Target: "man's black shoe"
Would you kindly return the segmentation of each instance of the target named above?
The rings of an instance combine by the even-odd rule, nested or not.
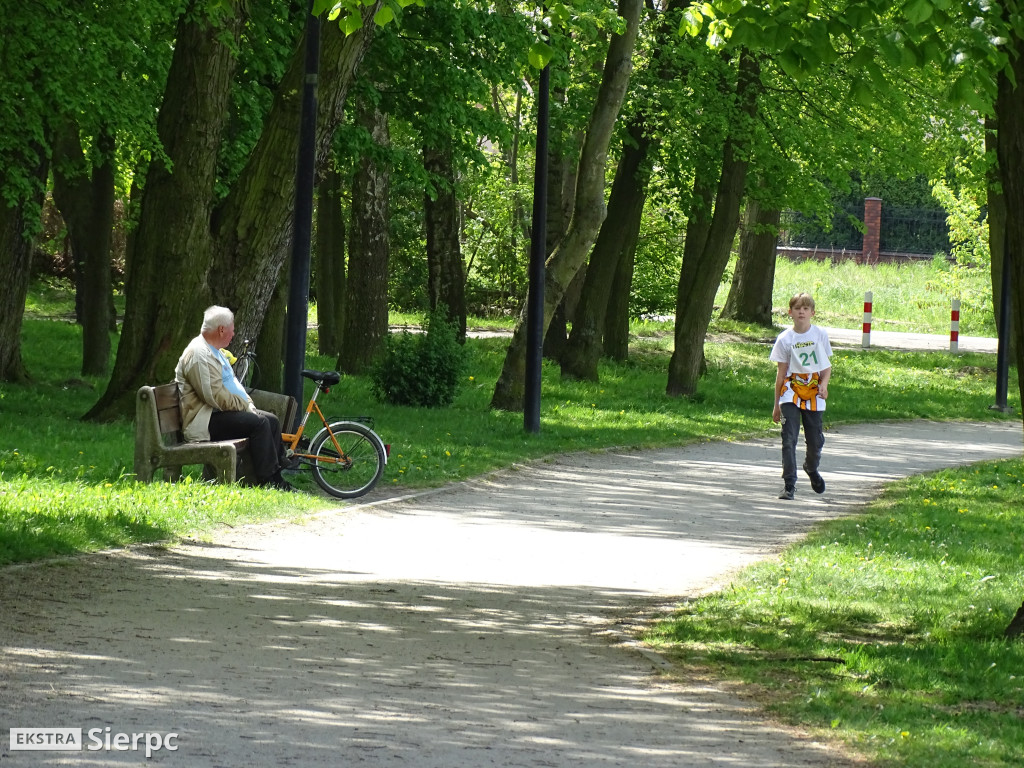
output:
[[[281,469],[292,471],[301,469],[302,465],[302,458],[297,455],[286,458],[282,464]]]
[[[261,483],[261,487],[286,492],[295,492],[296,490],[291,484],[284,480],[279,471],[272,476],[272,477]]]
[[[795,496],[795,489],[791,487],[786,487],[783,492],[779,494],[778,498],[785,500],[793,500]]]

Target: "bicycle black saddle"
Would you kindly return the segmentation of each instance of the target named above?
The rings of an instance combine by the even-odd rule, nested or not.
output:
[[[332,371],[325,372],[307,369],[301,372],[302,376],[317,382],[324,386],[331,386],[339,383],[341,378],[340,372]]]

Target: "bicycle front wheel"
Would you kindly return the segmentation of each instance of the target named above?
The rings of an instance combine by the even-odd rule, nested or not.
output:
[[[312,472],[317,483],[328,493],[339,498],[354,498],[365,494],[374,487],[382,475],[386,459],[384,446],[372,431],[363,425],[355,422],[335,422],[319,432],[310,447],[309,453],[312,457]]]

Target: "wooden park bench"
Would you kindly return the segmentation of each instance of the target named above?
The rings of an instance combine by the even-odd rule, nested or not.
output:
[[[244,480],[250,472],[248,464],[247,438],[221,441],[186,442],[183,435],[179,393],[176,382],[162,385],[141,387],[137,392],[134,470],[138,481],[152,482],[157,470],[162,469],[165,481],[174,481],[180,477],[185,466],[204,465],[204,477],[228,483]],[[250,393],[256,408],[276,414],[284,430],[289,429],[297,408],[294,397],[253,389]]]

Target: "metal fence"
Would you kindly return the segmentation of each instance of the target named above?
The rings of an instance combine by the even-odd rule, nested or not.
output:
[[[933,255],[937,253],[950,254],[949,231],[945,212],[915,208],[883,207],[881,213],[880,238],[880,250],[884,251]]]
[[[863,237],[861,217],[863,213],[839,210],[834,214],[828,228],[820,220],[797,211],[784,211],[780,218],[780,229],[778,245],[786,247],[817,248],[824,250],[858,250],[862,247]]]
[[[886,252],[932,255],[940,252],[948,255],[950,251],[949,234],[945,211],[883,205],[881,213],[880,250]],[[784,211],[780,220],[779,245],[785,247],[859,251],[863,244],[863,208],[855,210],[838,210],[832,218],[830,228],[824,226],[820,220],[797,211]]]

